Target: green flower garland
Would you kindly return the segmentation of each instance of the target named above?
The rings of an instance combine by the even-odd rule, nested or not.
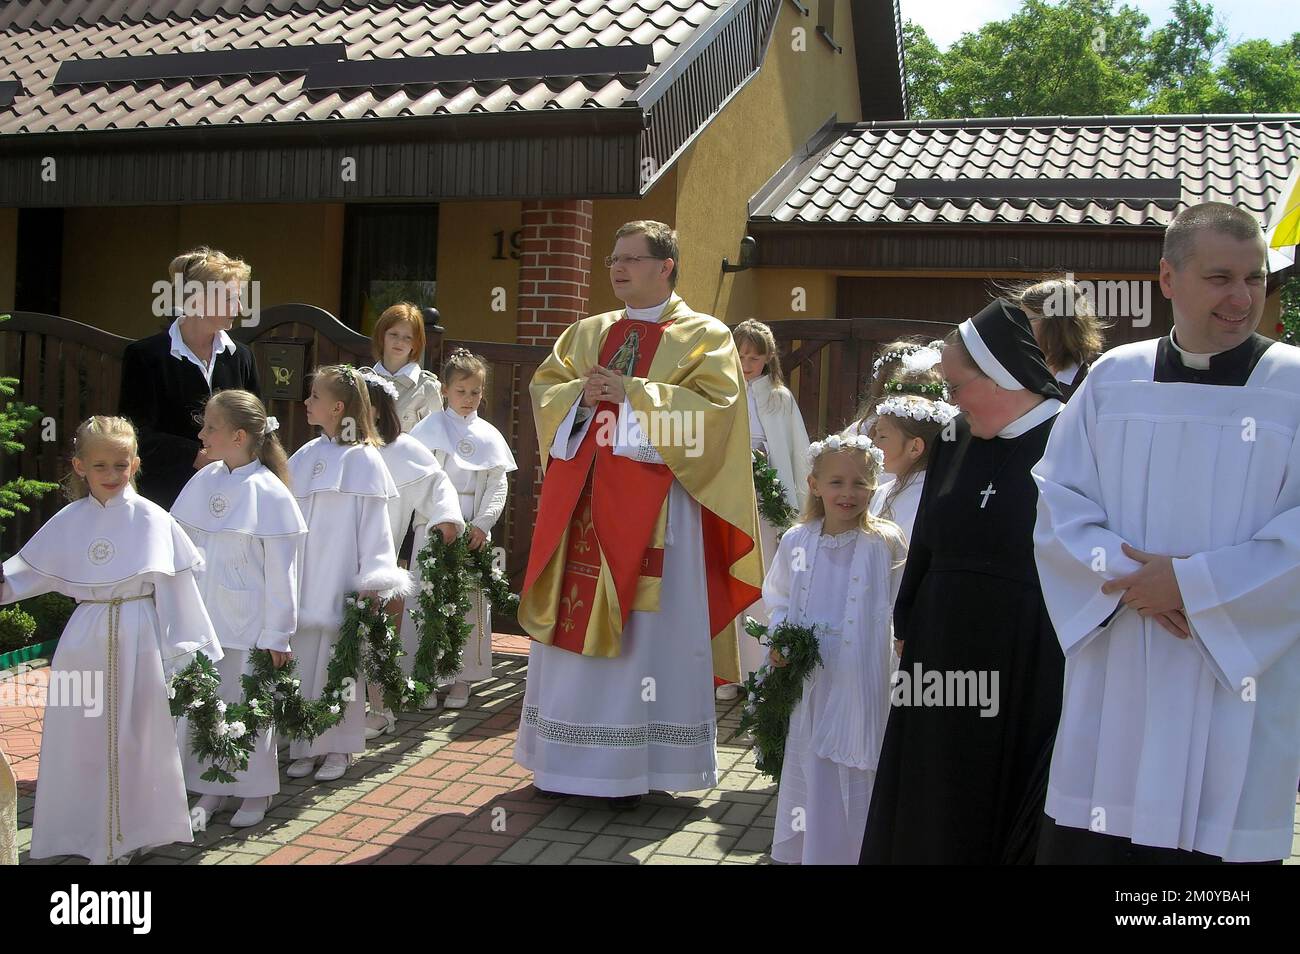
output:
[[[189,720],[191,750],[199,761],[212,763],[200,778],[206,781],[229,783],[236,781],[234,773],[246,770],[259,733],[276,730],[293,737],[314,738],[341,720],[341,707],[324,700],[309,702],[302,698],[294,660],[276,670],[270,652],[256,649],[249,654],[253,672],[241,676],[242,701],[228,705],[219,698],[220,675],[213,662],[201,653],[184,669],[173,676],[168,689],[172,717],[186,716]]]
[[[745,617],[745,629],[750,636],[761,640],[766,635],[769,648],[777,650],[789,663],[783,667],[774,667],[768,660],[754,673],[750,675],[743,685],[748,700],[744,708],[739,727],[728,741],[736,739],[747,731],[753,733],[756,767],[775,781],[780,779],[791,713],[802,696],[804,680],[821,662],[818,640],[812,628],[782,623],[769,635],[768,628],[751,617]]]
[[[945,384],[933,382],[921,382],[891,379],[885,383],[883,389],[884,393],[895,394],[913,394],[938,400],[948,401],[949,393]]]
[[[327,681],[319,700],[304,700],[294,659],[277,670],[268,651],[255,649],[250,655],[252,672],[241,677],[242,701],[228,705],[219,697],[220,674],[210,659],[200,653],[188,666],[173,676],[168,687],[171,715],[189,718],[191,750],[199,761],[211,763],[202,780],[233,784],[236,772],[246,770],[259,732],[275,730],[291,738],[313,740],[342,721],[346,704],[355,698],[357,676],[364,662],[366,678],[382,687],[385,705],[396,709],[417,706],[431,691],[427,684],[405,677],[397,661],[401,654],[400,642],[379,598],[359,598],[354,592],[345,598],[344,621],[327,669]]]
[[[327,674],[328,682],[323,698],[328,696],[336,675],[336,662],[341,686],[343,676],[356,674],[364,640],[364,661],[366,679],[382,688],[384,706],[394,711],[417,706],[430,694],[431,686],[424,680],[406,677],[398,662],[402,652],[399,638],[392,621],[385,612],[386,601],[373,597],[360,597],[351,593],[345,600],[344,620],[339,642],[335,647]],[[346,657],[341,651],[346,646]]]
[[[798,516],[797,512],[787,501],[782,483],[775,468],[761,452],[755,449],[752,453],[752,462],[755,492],[760,514],[769,524],[781,531],[789,528]]]
[[[490,550],[485,545],[476,550],[470,550],[468,533],[447,544],[436,529],[431,528],[427,542],[416,557],[418,583],[417,604],[410,613],[420,635],[413,670],[415,680],[433,686],[454,677],[462,668],[463,650],[473,627],[465,618],[472,608],[471,594],[476,588],[484,591],[493,609],[506,615],[515,615],[519,599],[511,592],[503,573],[494,566]]]

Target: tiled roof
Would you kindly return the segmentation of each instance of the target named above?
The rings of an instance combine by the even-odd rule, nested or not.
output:
[[[811,148],[808,160],[776,177],[755,199],[751,219],[776,223],[870,225],[1038,224],[1080,226],[1166,226],[1183,207],[1203,201],[1223,201],[1247,209],[1265,221],[1300,154],[1300,115],[1239,115],[1223,116],[1097,117],[884,122],[834,128]],[[906,198],[894,195],[898,181],[902,179],[1181,179],[1181,198],[1172,200],[1065,198],[1045,194],[1029,198],[952,198],[933,196]]]
[[[50,88],[60,63],[75,58],[194,52],[196,36],[208,51],[316,43],[346,43],[348,60],[649,44],[656,66],[662,64],[705,23],[737,0],[500,0],[496,2],[419,2],[370,0],[6,0],[0,7],[0,81],[16,77],[23,88],[10,107],[0,106],[0,134],[76,130],[261,123],[618,106],[640,85],[646,75],[611,75],[429,84],[417,87],[305,91],[302,72]]]

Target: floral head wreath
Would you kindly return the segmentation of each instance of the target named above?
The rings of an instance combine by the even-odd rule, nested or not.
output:
[[[882,367],[888,362],[898,360],[902,362],[904,371],[913,373],[929,370],[940,360],[941,341],[933,341],[926,345],[913,344],[885,352],[878,357],[873,364],[872,373],[873,380],[879,376]]]
[[[886,382],[882,389],[884,393],[899,395],[911,394],[929,399],[933,401],[947,401],[950,395],[945,383],[910,380],[902,380],[894,379]]]
[[[377,373],[370,369],[362,369],[359,373],[366,383],[377,387],[384,391],[396,403],[399,398],[398,392],[394,384]]]
[[[959,412],[958,408],[944,401],[908,401],[900,397],[891,397],[876,406],[876,415],[881,416],[888,416],[909,419],[917,421],[932,421],[941,425],[947,425]]]
[[[865,451],[875,462],[878,467],[883,467],[884,459],[884,454],[866,435],[859,435],[848,437],[837,435],[832,435],[824,440],[811,443],[807,452],[807,458],[810,464],[815,462],[818,456],[825,452],[836,452],[842,450],[858,450]]]

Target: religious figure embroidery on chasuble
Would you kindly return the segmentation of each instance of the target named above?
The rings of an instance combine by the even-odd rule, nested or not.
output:
[[[642,328],[634,322],[629,327],[625,340],[611,359],[608,367],[612,370],[616,370],[627,376],[632,376],[636,368],[639,356],[639,342]]]
[[[314,463],[311,474],[313,478],[318,477],[323,473],[326,468],[326,464],[323,459],[319,459]]]
[[[230,504],[228,499],[224,494],[217,493],[210,498],[209,505],[210,512],[214,517],[219,518],[223,517],[228,512]]]

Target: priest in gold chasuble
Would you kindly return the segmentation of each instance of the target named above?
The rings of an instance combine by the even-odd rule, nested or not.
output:
[[[713,317],[696,313],[674,292],[678,257],[675,233],[660,222],[632,222],[620,228],[613,253],[606,261],[615,293],[626,308],[577,321],[562,334],[530,386],[545,473],[518,621],[532,637],[524,711],[514,755],[544,792],[607,797],[630,803],[649,790],[692,791],[711,788],[717,780],[714,685],[739,679],[735,616],[758,598],[762,583],[743,376],[728,327]]]

